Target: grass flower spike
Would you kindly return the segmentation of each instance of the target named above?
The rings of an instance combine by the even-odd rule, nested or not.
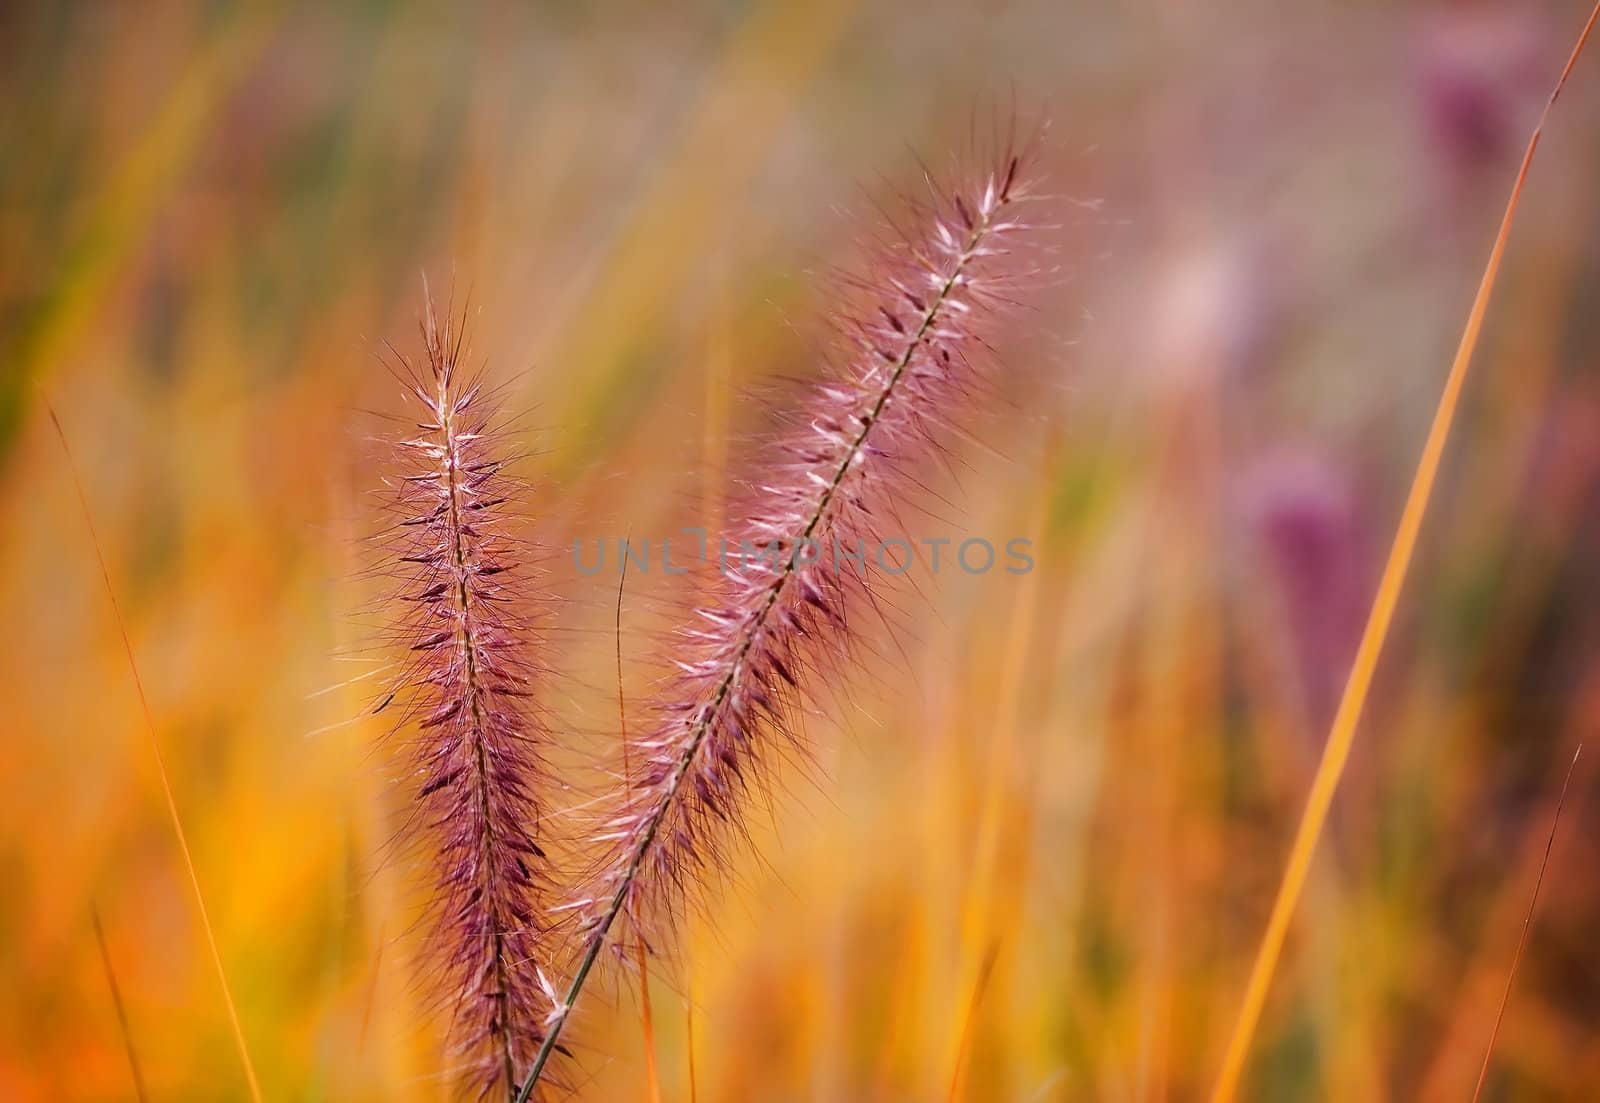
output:
[[[496,431],[494,403],[477,375],[463,369],[466,348],[448,313],[442,325],[430,299],[421,325],[427,363],[420,365],[390,347],[388,365],[420,412],[414,434],[394,442],[401,469],[392,477],[391,522],[380,535],[393,590],[389,597],[396,647],[404,656],[397,680],[380,708],[399,707],[395,733],[405,744],[410,806],[403,838],[415,852],[431,897],[425,940],[457,1076],[480,1098],[508,1097],[544,1039],[543,1020],[551,1002],[538,963],[544,959],[547,871],[539,842],[542,732],[529,698],[535,668],[529,650],[531,627],[518,611],[527,549],[507,531],[506,505],[517,496]]]
[[[716,875],[728,846],[739,838],[753,788],[783,742],[795,739],[797,712],[852,643],[851,616],[874,596],[873,559],[897,500],[923,484],[923,471],[972,407],[990,337],[1017,281],[1033,274],[1012,252],[1030,228],[1019,212],[1026,193],[1019,155],[1005,153],[969,186],[914,203],[862,272],[846,278],[836,321],[841,350],[829,373],[798,406],[791,425],[760,470],[746,479],[742,531],[730,538],[717,594],[671,644],[672,675],[657,703],[655,724],[628,748],[634,771],[623,805],[598,834],[611,853],[591,891],[575,904],[584,948],[523,1095],[528,1096],[603,949],[619,940],[618,920],[626,914],[648,944],[662,944],[653,927],[669,926],[698,886]]]

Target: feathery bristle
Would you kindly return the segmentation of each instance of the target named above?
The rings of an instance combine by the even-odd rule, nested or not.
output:
[[[771,461],[748,482],[746,500],[731,515],[748,518],[729,545],[732,564],[718,576],[720,591],[672,643],[674,675],[657,704],[657,722],[628,748],[635,771],[621,807],[596,833],[612,854],[579,910],[584,951],[566,999],[550,1020],[550,1049],[602,947],[615,940],[614,923],[625,912],[650,945],[663,942],[651,928],[671,924],[693,892],[723,866],[728,846],[743,835],[741,816],[778,743],[795,740],[797,709],[828,680],[819,674],[851,646],[850,612],[874,596],[873,557],[897,497],[915,492],[925,462],[936,456],[973,405],[988,340],[1015,284],[1033,273],[1011,251],[1031,227],[1018,214],[1026,191],[1017,154],[1006,153],[968,189],[945,192],[913,208],[890,243],[878,249],[864,272],[848,279],[837,327],[845,353],[801,407],[795,429],[775,447]]]
[[[412,803],[402,838],[415,848],[431,895],[424,957],[437,974],[453,1066],[479,1099],[511,1093],[543,1039],[543,1018],[551,1002],[539,964],[545,959],[547,868],[540,842],[543,734],[530,701],[534,667],[530,651],[531,627],[520,613],[527,550],[507,530],[506,503],[517,496],[496,431],[494,403],[477,375],[464,371],[465,346],[447,311],[442,326],[429,299],[421,326],[427,364],[419,366],[390,346],[388,364],[410,400],[420,404],[417,432],[393,442],[400,468],[392,480],[391,522],[379,537],[395,586],[388,600],[402,670],[378,707],[400,709],[396,730],[405,733],[407,795]]]

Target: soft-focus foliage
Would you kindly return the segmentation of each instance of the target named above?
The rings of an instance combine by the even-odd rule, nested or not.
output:
[[[653,1023],[664,1098],[703,1101],[944,1099],[966,1036],[965,1100],[1195,1099],[1210,1085],[1397,512],[1525,135],[1586,11],[1564,0],[1523,3],[871,3],[797,3],[460,5],[10,4],[0,14],[0,433],[6,728],[0,747],[0,1098],[51,1102],[134,1097],[89,907],[96,905],[152,1100],[240,1100],[244,1084],[90,547],[38,390],[48,392],[75,444],[266,1099],[391,1100],[447,1098],[450,1058],[413,965],[412,867],[395,860],[382,717],[360,717],[381,674],[357,655],[363,494],[376,470],[365,411],[395,408],[375,343],[414,325],[419,268],[472,289],[474,345],[489,361],[540,498],[548,584],[564,598],[548,647],[568,679],[546,699],[563,777],[615,750],[615,541],[724,528],[723,488],[771,411],[743,395],[785,377],[815,380],[827,298],[814,274],[847,258],[882,186],[971,143],[1017,102],[1055,119],[1038,167],[1063,196],[1062,275],[1019,321],[987,450],[962,447],[905,525],[912,540],[1032,537],[1035,571],[917,570],[894,613],[906,630],[853,657],[849,693],[804,726],[814,769],[775,768],[772,813],[755,817],[711,923],[688,916],[680,962],[655,974]],[[1265,1013],[1245,1085],[1250,1099],[1456,1100],[1470,1095],[1571,747],[1600,721],[1596,280],[1599,63],[1581,65],[1544,140],[1393,638]],[[1583,1099],[1600,1077],[1593,751],[1581,759],[1491,1078],[1492,1099]],[[613,983],[575,1036],[583,1099],[647,1099],[637,995]],[[653,691],[640,666],[686,585],[656,561],[628,580],[622,640],[630,703]],[[607,570],[585,576],[567,551],[606,539]],[[580,819],[594,786],[583,780],[550,806]]]

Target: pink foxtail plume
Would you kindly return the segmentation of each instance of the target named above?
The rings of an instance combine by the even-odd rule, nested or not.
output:
[[[508,507],[522,489],[503,469],[508,458],[497,430],[495,405],[480,376],[464,367],[467,350],[448,313],[441,324],[430,298],[420,327],[427,361],[418,364],[389,345],[386,363],[415,407],[416,430],[392,442],[398,469],[389,480],[387,527],[377,536],[393,586],[386,603],[401,669],[379,708],[398,706],[395,734],[404,742],[408,811],[402,839],[415,856],[429,894],[424,956],[435,977],[453,1073],[476,1098],[508,1098],[545,1039],[544,1019],[553,1001],[539,963],[547,959],[548,871],[539,837],[545,781],[540,752],[546,738],[530,699],[535,667],[530,651],[531,627],[518,610],[526,588],[527,548],[508,531]]]
[[[845,280],[845,301],[837,313],[842,354],[796,411],[792,427],[761,471],[746,481],[746,499],[730,515],[747,518],[736,537],[779,554],[740,556],[720,576],[721,591],[671,645],[674,673],[657,705],[656,723],[628,749],[634,771],[621,807],[599,832],[611,854],[585,898],[574,902],[583,950],[521,1097],[528,1097],[602,949],[619,941],[622,914],[637,927],[672,923],[696,888],[723,867],[728,847],[739,839],[754,787],[784,741],[794,741],[799,710],[853,641],[849,613],[872,598],[872,580],[833,554],[874,548],[896,499],[914,492],[975,400],[992,338],[1018,284],[1035,273],[1013,253],[1031,238],[1021,210],[1028,193],[1018,155],[1006,152],[966,186],[914,204],[860,274]]]

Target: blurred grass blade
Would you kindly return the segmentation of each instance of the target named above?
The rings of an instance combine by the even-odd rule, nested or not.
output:
[[[1496,279],[1527,176],[1550,114],[1588,40],[1600,13],[1597,3],[1585,25],[1530,138],[1442,394],[1400,520],[1399,525],[1358,650],[1315,775],[1278,892],[1252,970],[1212,1096],[1213,1103],[1231,1103],[1237,1093],[1243,1069],[1279,956],[1326,817],[1347,761],[1371,682],[1407,573]]]
[[[140,1103],[147,1103],[148,1098],[128,1018],[105,937],[98,909],[91,903],[91,920],[119,1028],[127,1054],[136,1096]]]
[[[27,381],[43,384],[79,338],[91,329],[90,322],[127,259],[142,242],[164,200],[228,101],[228,96],[268,42],[280,15],[269,6],[251,9],[249,5],[208,45],[202,59],[182,75],[150,124],[94,202],[82,233],[68,250],[63,265],[38,313],[26,323],[9,372],[0,377],[0,457],[9,451],[13,431],[20,424]]]
[[[381,927],[378,942],[370,969],[369,977],[364,989],[356,1048],[356,1053],[359,1057],[364,1051],[378,984],[384,949]]]
[[[595,251],[605,259],[579,297],[565,311],[545,360],[578,366],[581,385],[565,396],[558,424],[591,426],[590,434],[566,434],[554,441],[547,461],[555,478],[567,478],[590,457],[584,452],[637,416],[662,375],[637,370],[636,356],[655,341],[672,293],[678,290],[683,264],[723,232],[729,208],[781,140],[783,120],[800,104],[847,29],[857,5],[854,0],[820,0],[804,5],[750,5],[703,83],[703,89],[666,157],[642,190],[613,238],[596,242]]]
[[[685,1001],[686,1058],[687,1062],[688,1094],[688,1103],[697,1103],[697,1085],[695,1055],[695,1041],[693,1007],[693,989]]]
[[[646,1062],[647,1096],[649,1103],[663,1103],[656,1057],[656,1047],[648,972],[649,968],[645,945],[641,939],[634,942],[639,975],[643,1042]]]
[[[161,783],[168,813],[175,833],[206,938],[213,966],[225,1001],[231,1029],[253,1103],[261,1103],[260,1089],[230,988],[193,859],[165,765],[148,700],[138,670],[130,638],[118,604],[103,551],[94,525],[85,490],[62,425],[53,407],[46,401],[46,408],[62,448],[101,572],[113,616],[122,641],[137,694],[148,739]]]
[[[1476,1103],[1480,1100],[1486,1083],[1492,1057],[1517,972],[1527,941],[1539,895],[1551,854],[1562,811],[1582,747],[1580,742],[1567,769],[1555,810],[1521,932],[1509,969],[1495,1019],[1486,1048],[1476,1087],[1472,1099]]]
[[[983,960],[977,976],[961,1033],[959,1045],[953,1070],[948,1099],[950,1103],[956,1103],[960,1099],[980,1007],[999,953],[999,942],[991,944]]]

